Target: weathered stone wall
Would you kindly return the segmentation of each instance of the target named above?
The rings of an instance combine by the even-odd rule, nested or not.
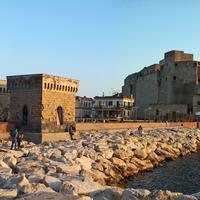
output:
[[[0,93],[0,121],[7,121],[9,116],[9,112],[10,100],[9,93]]]
[[[42,102],[42,132],[60,132],[65,131],[68,124],[74,121],[75,121],[75,96],[79,86],[79,82],[76,80],[47,75],[44,75],[43,78]],[[62,108],[63,116],[63,123],[59,122],[58,110],[56,110],[60,107]]]
[[[158,82],[158,73],[151,73],[144,76],[138,78],[136,88],[136,105],[138,112],[138,117],[142,118],[142,116],[147,117],[149,106],[150,104],[154,104],[158,103],[158,90],[159,90],[157,82]]]
[[[0,121],[7,121],[9,116],[9,111],[10,101],[10,97],[7,89],[7,85],[5,80],[0,80]]]
[[[163,104],[190,104],[191,107],[192,105],[192,100],[194,92],[194,90],[196,86],[195,79],[196,81],[196,63],[192,61],[184,61],[186,62],[171,63],[170,67],[166,66],[165,65],[159,73],[160,75],[160,86],[158,99],[158,103]]]
[[[11,76],[7,77],[8,83],[8,88],[10,92],[10,123],[14,125],[22,128],[26,131],[36,132],[40,132],[41,130],[41,116],[42,94],[41,90],[42,84],[42,75],[24,75],[20,76]],[[27,124],[24,124],[23,114],[23,110],[25,106],[27,109]]]

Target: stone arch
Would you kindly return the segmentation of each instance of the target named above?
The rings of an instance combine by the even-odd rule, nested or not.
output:
[[[57,112],[57,125],[63,125],[64,123],[64,112],[62,107],[60,106],[58,106],[56,110]]]

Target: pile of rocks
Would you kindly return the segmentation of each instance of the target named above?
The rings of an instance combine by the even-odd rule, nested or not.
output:
[[[198,194],[192,196],[184,195],[180,193],[174,193],[167,191],[151,191],[139,189],[122,189],[115,187],[117,183],[127,177],[132,176],[141,171],[147,170],[159,165],[165,160],[174,159],[181,155],[185,155],[197,151],[200,145],[200,130],[181,127],[177,128],[165,129],[157,129],[146,131],[141,135],[136,132],[127,131],[115,132],[108,132],[82,133],[79,140],[55,142],[54,143],[48,142],[38,145],[31,143],[24,142],[24,148],[18,151],[9,150],[10,142],[1,141],[0,158],[0,197],[7,199],[17,198],[18,199],[69,199],[94,199],[98,200],[103,199],[119,199],[123,200],[134,199],[200,199]]]

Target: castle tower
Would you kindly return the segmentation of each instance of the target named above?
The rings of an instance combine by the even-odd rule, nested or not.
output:
[[[24,131],[32,133],[60,133],[65,131],[68,124],[75,121],[75,97],[79,87],[79,81],[67,78],[44,74],[33,74],[31,75],[25,75],[9,76],[7,77],[8,89],[10,93],[10,124],[23,129]]]

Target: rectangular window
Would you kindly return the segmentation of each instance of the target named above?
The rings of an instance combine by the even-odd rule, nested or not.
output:
[[[112,100],[111,102],[110,100],[108,103],[109,106],[112,106],[113,104]]]

